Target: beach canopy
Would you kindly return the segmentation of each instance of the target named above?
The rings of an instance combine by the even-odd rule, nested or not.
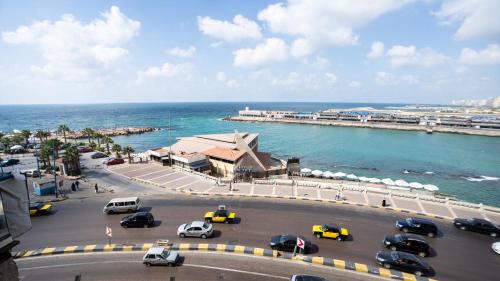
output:
[[[395,185],[402,187],[408,187],[409,185],[406,181],[399,179],[401,180],[396,180],[395,183]]]
[[[352,180],[356,180],[359,178],[353,174],[350,174],[345,177]]]
[[[14,129],[12,132],[15,134],[19,134],[22,132],[20,130]]]
[[[321,177],[323,174],[323,172],[319,170],[315,170],[311,172],[311,174],[317,177]]]
[[[323,174],[323,177],[327,178],[331,178],[335,176],[334,175],[333,173],[329,171],[325,171]]]
[[[409,186],[413,188],[420,189],[424,188],[423,187],[423,185],[417,182],[411,182],[410,184],[409,182]]]
[[[369,180],[369,178],[365,177],[361,176],[363,177],[358,177],[359,180],[364,182],[368,182]]]
[[[395,183],[392,179],[388,178],[384,178],[386,179],[382,179],[382,183],[383,183],[387,185],[391,185],[391,186],[395,185]]]
[[[345,177],[346,175],[345,173],[341,172],[337,172],[333,174],[333,177],[342,178],[340,177]]]
[[[311,169],[307,168],[303,168],[299,171],[302,173],[311,173]]]
[[[371,183],[379,183],[382,181],[380,179],[376,178],[369,178],[368,182],[369,181]]]
[[[426,184],[428,185],[423,185],[423,188],[430,191],[436,191],[440,189],[436,186],[431,184]]]
[[[23,149],[23,146],[19,145],[15,145],[9,148],[12,150]]]

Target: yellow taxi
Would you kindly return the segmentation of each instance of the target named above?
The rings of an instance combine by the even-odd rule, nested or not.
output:
[[[325,224],[323,225],[313,225],[312,230],[313,234],[318,238],[331,238],[336,239],[339,241],[345,240],[348,238],[349,234],[348,230],[335,224]]]
[[[53,204],[36,202],[37,203],[30,203],[29,210],[30,216],[36,216],[50,214],[52,210],[52,205]]]
[[[206,212],[204,217],[206,222],[213,223],[231,223],[235,221],[236,215],[234,212],[229,212],[226,207],[225,205],[219,205],[217,210],[213,212]]]

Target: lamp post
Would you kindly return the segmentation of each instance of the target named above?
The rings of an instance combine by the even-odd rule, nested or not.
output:
[[[58,186],[57,182],[56,167],[56,159],[55,146],[55,142],[53,145],[53,172],[54,176],[55,192],[55,197],[58,198]]]

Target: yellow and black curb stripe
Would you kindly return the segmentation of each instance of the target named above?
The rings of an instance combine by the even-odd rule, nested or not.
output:
[[[409,281],[435,281],[434,279],[423,277],[418,277],[412,274],[401,272],[396,270],[388,269],[337,259],[313,256],[294,256],[290,253],[276,251],[267,249],[250,247],[239,245],[199,243],[201,244],[182,243],[174,244],[170,247],[171,250],[186,251],[198,251],[223,252],[240,254],[289,260],[336,268],[346,270],[350,270],[375,275],[382,277],[398,280]],[[29,250],[17,252],[14,257],[17,259],[23,258],[76,253],[109,252],[144,252],[155,245],[152,243],[145,243],[143,244],[105,244],[59,247],[50,247],[34,250]]]

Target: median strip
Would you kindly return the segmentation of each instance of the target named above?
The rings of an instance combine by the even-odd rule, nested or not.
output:
[[[336,259],[312,256],[294,256],[290,253],[260,248],[249,247],[240,245],[196,243],[181,243],[170,245],[170,250],[187,251],[201,251],[226,252],[238,254],[289,260],[299,262],[307,263],[324,266],[334,267],[339,269],[356,271],[362,273],[370,274],[391,279],[407,281],[413,280],[422,281],[434,281],[436,280],[424,277],[418,277],[414,275],[394,270],[369,266],[369,265]],[[144,252],[155,245],[152,243],[145,243],[143,244],[125,244],[95,245],[56,247],[50,247],[34,250],[19,251],[13,257],[17,259],[32,257],[66,254],[88,252]]]

